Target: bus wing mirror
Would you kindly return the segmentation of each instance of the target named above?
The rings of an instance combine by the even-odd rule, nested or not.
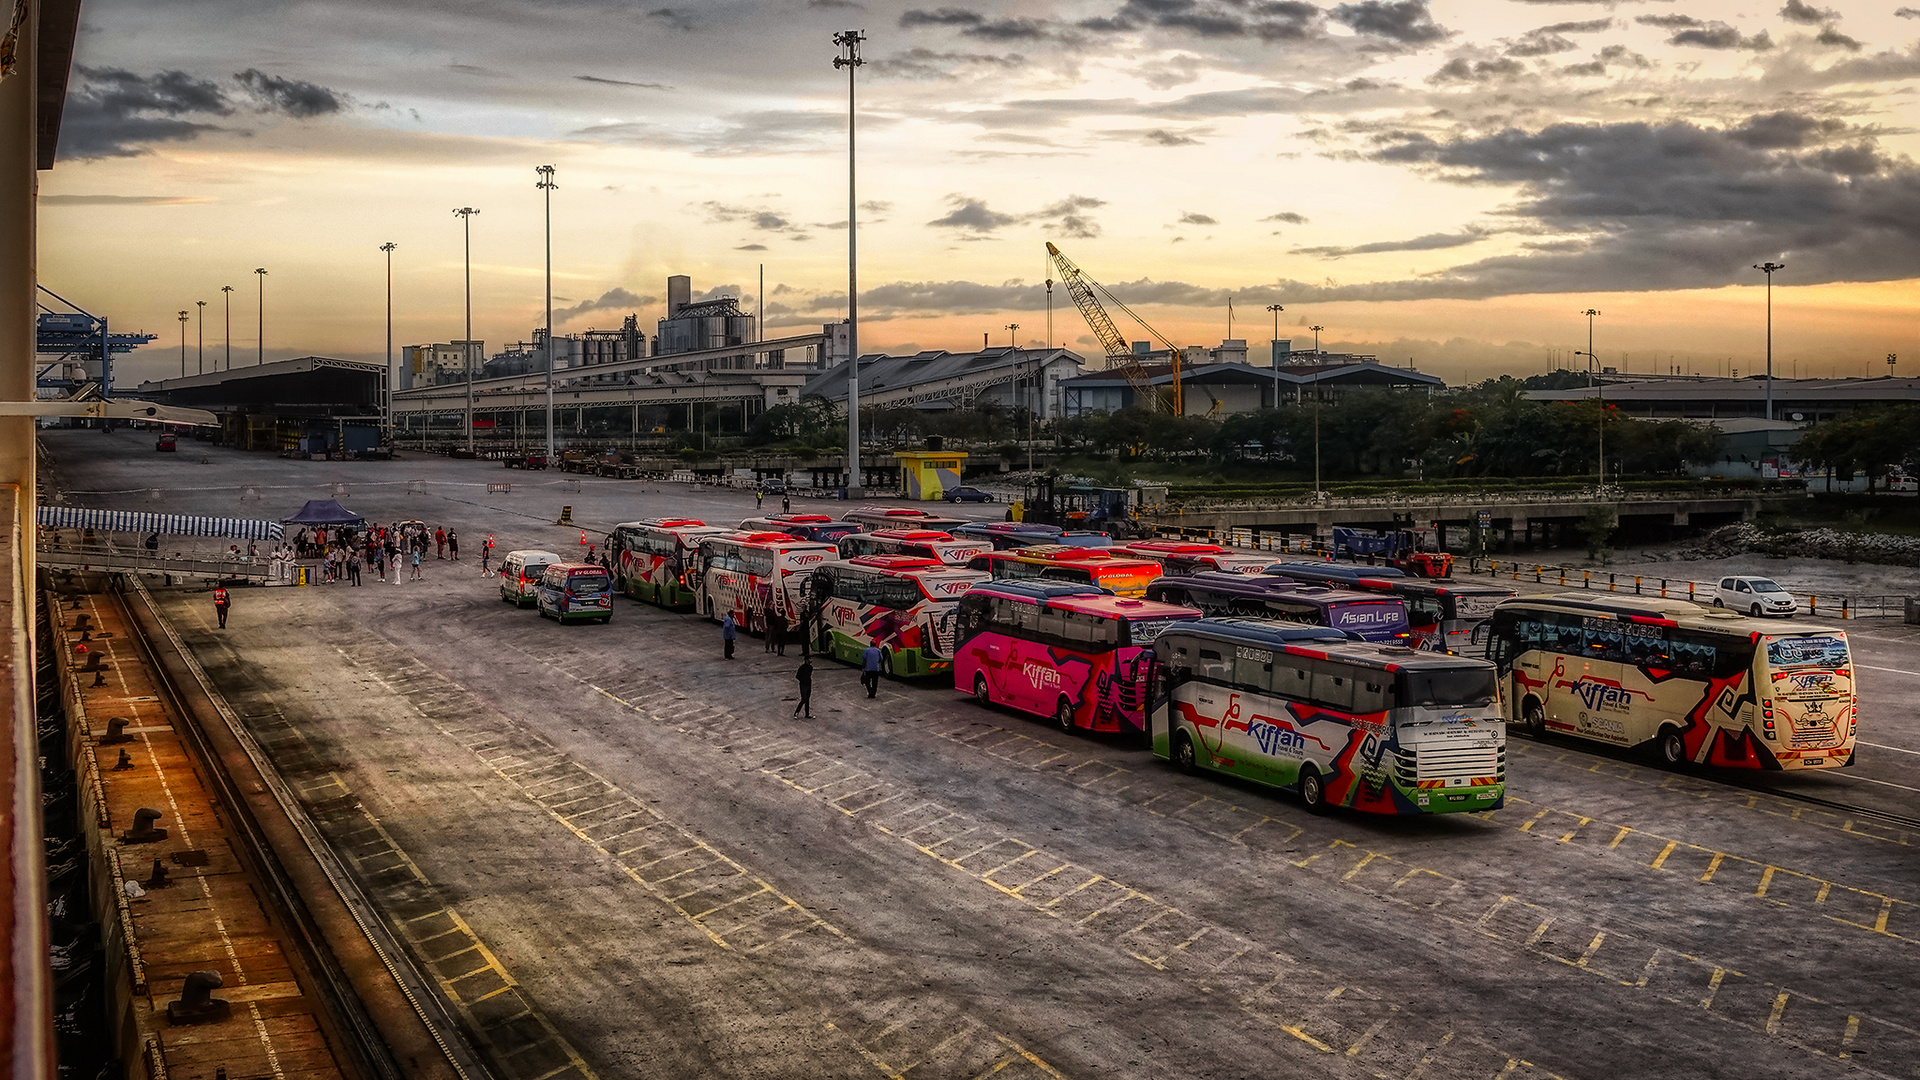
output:
[[[1490,624],[1483,622],[1473,629],[1470,640],[1474,646],[1484,646],[1489,643],[1491,634]]]

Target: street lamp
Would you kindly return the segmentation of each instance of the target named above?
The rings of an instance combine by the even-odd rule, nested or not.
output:
[[[856,176],[855,69],[865,63],[860,54],[860,43],[867,39],[860,30],[847,30],[834,34],[833,41],[842,51],[833,61],[835,69],[847,69],[849,106],[848,265],[849,286],[848,305],[849,316],[848,435],[848,477],[847,498],[861,498],[858,365],[857,276],[857,236],[855,180]]]
[[[1270,358],[1273,370],[1274,406],[1277,410],[1281,399],[1281,384],[1278,345],[1278,314],[1286,309],[1280,304],[1267,305],[1267,309],[1273,316],[1273,334],[1270,345]]]
[[[396,374],[394,370],[393,352],[392,254],[398,245],[393,242],[387,242],[379,248],[386,256],[386,378],[387,390],[384,404],[386,435],[391,448],[393,437],[393,393]]]
[[[474,448],[473,405],[473,346],[471,330],[472,311],[471,306],[471,265],[470,220],[479,210],[469,207],[463,207],[451,211],[462,219],[465,241],[465,335],[463,342],[466,376],[466,407],[465,411],[466,449],[471,453]]]
[[[181,330],[180,356],[181,360],[181,374],[184,379],[186,375],[186,325],[189,319],[189,312],[181,309],[178,314]]]
[[[197,374],[204,374],[204,309],[207,303],[206,301],[196,301],[197,311],[196,327],[198,340],[197,345]]]
[[[231,370],[231,348],[232,344],[231,331],[231,294],[235,289],[230,285],[221,286],[225,304],[225,370]]]
[[[1320,325],[1316,325],[1308,328],[1315,334],[1315,353],[1317,358],[1320,353],[1320,334],[1324,327]]]
[[[1585,353],[1575,352],[1576,355],[1586,355],[1589,366],[1589,389],[1597,389],[1597,398],[1600,408],[1600,415],[1598,423],[1598,468],[1599,486],[1604,489],[1605,483],[1604,456],[1604,428],[1605,416],[1604,383],[1598,380],[1600,361],[1593,351],[1594,319],[1602,313],[1596,309],[1590,308],[1582,312],[1589,320],[1589,348]]]
[[[1772,352],[1771,331],[1771,277],[1773,272],[1784,269],[1784,265],[1769,261],[1762,264],[1755,264],[1753,268],[1761,271],[1766,275],[1767,289],[1766,341],[1767,359],[1767,371],[1765,389],[1765,419],[1773,420]]]
[[[256,268],[254,272],[257,276],[258,286],[257,366],[263,364],[264,360],[264,279],[268,272],[263,268]]]
[[[553,416],[554,412],[554,360],[552,302],[551,192],[557,188],[554,178],[556,170],[554,165],[537,166],[536,173],[540,176],[535,187],[543,191],[545,200],[546,258],[546,326],[545,341],[547,356],[545,389],[546,419],[546,455],[550,464],[554,463],[555,445]]]
[[[1886,362],[1889,369],[1889,378],[1893,377],[1897,357],[1897,353],[1889,353],[1886,357]]]

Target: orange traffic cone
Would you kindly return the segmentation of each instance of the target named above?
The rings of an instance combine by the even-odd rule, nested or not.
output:
[[[588,543],[586,531],[582,531],[580,535],[579,544],[584,545]]]

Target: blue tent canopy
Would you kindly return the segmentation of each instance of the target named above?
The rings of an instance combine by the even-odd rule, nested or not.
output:
[[[312,526],[358,525],[364,522],[363,517],[342,507],[337,501],[329,499],[309,500],[297,513],[281,520],[287,524]]]

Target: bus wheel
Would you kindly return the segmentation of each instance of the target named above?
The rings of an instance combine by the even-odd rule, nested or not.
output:
[[[1199,770],[1196,752],[1191,739],[1185,732],[1175,735],[1171,749],[1171,761],[1176,769],[1187,775],[1196,775]]]
[[[1312,813],[1323,813],[1326,808],[1326,796],[1324,782],[1317,771],[1311,766],[1304,766],[1300,775],[1299,790],[1303,803]]]
[[[882,674],[888,677],[893,677],[893,656],[891,651],[882,649],[880,659],[880,669]]]
[[[1658,739],[1658,752],[1662,764],[1669,768],[1678,768],[1685,764],[1688,760],[1684,742],[1679,730],[1670,725],[1662,729]]]
[[[1079,730],[1075,724],[1075,709],[1073,703],[1068,699],[1063,697],[1059,700],[1054,718],[1056,725],[1060,727],[1063,732],[1070,735],[1078,734]]]
[[[1536,740],[1544,738],[1546,731],[1546,723],[1543,706],[1537,699],[1529,698],[1523,707],[1523,725],[1528,735]]]
[[[973,686],[973,696],[976,702],[983,706],[989,706],[993,704],[988,682],[983,674],[976,674]]]

